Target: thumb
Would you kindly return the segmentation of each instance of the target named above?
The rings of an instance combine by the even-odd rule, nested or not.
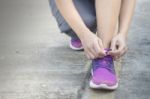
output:
[[[101,39],[98,39],[98,43],[103,53],[105,54],[105,52],[103,44]]]
[[[112,50],[108,52],[108,56],[109,55],[115,56],[116,47],[117,43],[117,40],[113,39],[111,42],[110,49]]]
[[[111,51],[115,51],[116,47],[116,44],[117,40],[112,40],[111,42],[111,46],[109,47],[113,50]]]

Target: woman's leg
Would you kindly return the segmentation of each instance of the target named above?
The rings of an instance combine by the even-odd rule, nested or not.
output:
[[[97,33],[98,37],[100,37],[102,40],[105,48],[109,48],[110,47],[110,43],[112,39],[115,34],[115,32],[117,24],[119,13],[120,12],[121,0],[96,0],[95,5],[96,5],[96,9],[97,23],[97,29],[98,29]]]
[[[81,17],[86,25],[92,32],[96,32],[96,24],[97,26],[96,22],[95,7],[94,1],[92,0],[74,0],[74,2],[75,6]],[[50,5],[52,13],[56,19],[57,23],[58,23],[58,27],[59,27],[61,32],[64,33],[73,38],[78,38],[77,36],[65,20],[58,10],[57,6],[56,5],[55,0],[49,0]]]

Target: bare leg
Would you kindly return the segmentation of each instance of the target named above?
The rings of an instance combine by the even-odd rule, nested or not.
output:
[[[111,47],[110,46],[110,43],[112,39],[115,34],[115,32],[116,28],[119,15],[121,3],[121,0],[96,0],[95,4],[96,6],[97,23],[97,29],[98,29],[97,33],[98,37],[100,37],[102,39],[104,47],[107,48]]]

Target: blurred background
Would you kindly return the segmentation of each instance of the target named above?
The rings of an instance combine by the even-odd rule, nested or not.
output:
[[[83,99],[89,99],[82,96],[86,93],[85,87],[86,82],[89,78],[88,74],[89,70],[89,66],[90,62],[86,59],[83,52],[75,52],[69,49],[68,45],[69,39],[66,35],[61,34],[53,17],[50,11],[48,0],[0,0],[0,99]],[[108,93],[109,92],[97,92],[109,96],[109,98],[103,98],[106,99],[149,99],[150,95],[150,28],[150,0],[137,0],[137,4],[135,13],[129,35],[129,39],[128,43],[129,47],[129,50],[127,54],[123,59],[121,63],[122,68],[120,74],[120,86],[116,91]],[[88,98],[91,99],[98,99],[96,98]]]

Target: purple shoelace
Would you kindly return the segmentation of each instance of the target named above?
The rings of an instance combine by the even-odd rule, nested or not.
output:
[[[102,57],[104,58],[99,58],[95,59],[92,61],[93,71],[94,71],[99,68],[105,68],[111,72],[115,74],[114,64],[112,56],[108,55],[106,56]],[[110,49],[105,49],[107,54],[108,51],[110,51]]]

